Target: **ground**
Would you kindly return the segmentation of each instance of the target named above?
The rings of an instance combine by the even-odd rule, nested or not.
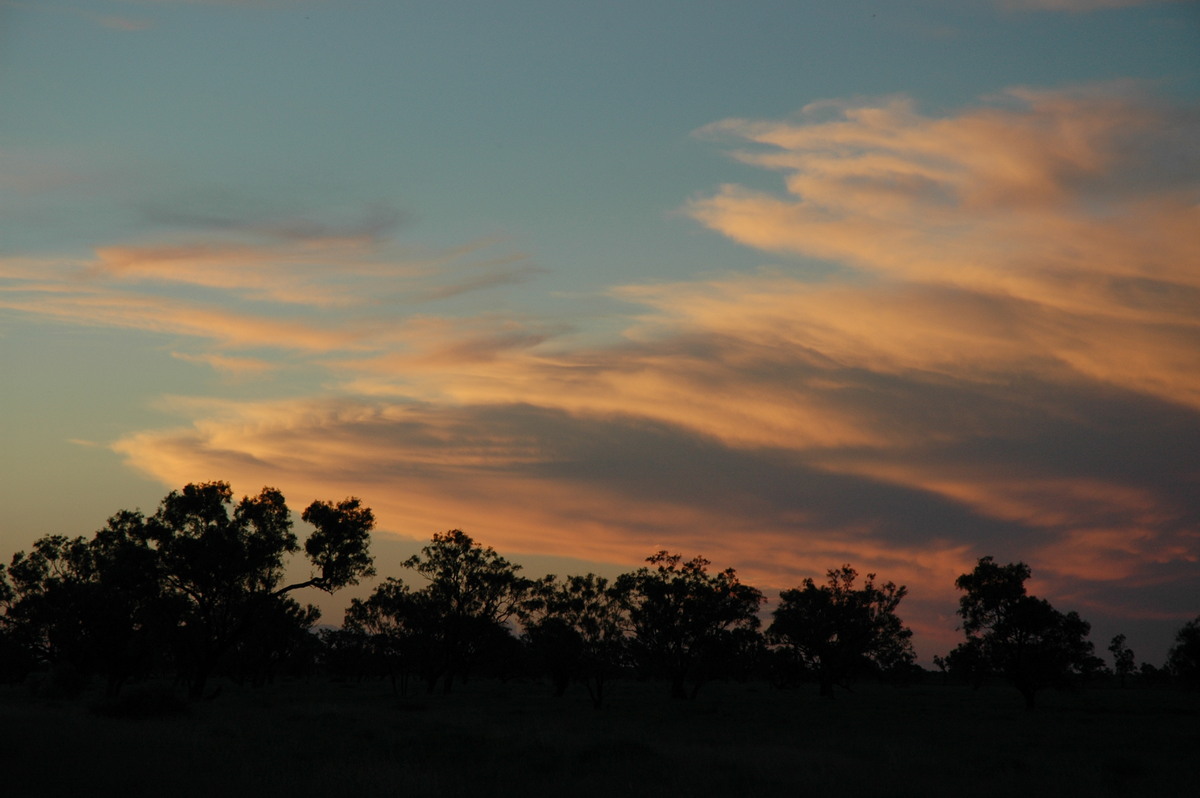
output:
[[[157,718],[98,715],[99,696],[53,700],[34,696],[24,687],[0,687],[0,783],[4,796],[290,796],[571,796],[685,795],[990,796],[1164,796],[1188,794],[1200,777],[1200,694],[1164,689],[1101,689],[1045,695],[1037,712],[1026,712],[1017,691],[997,685],[979,690],[931,684],[901,688],[865,684],[832,700],[818,698],[815,687],[781,691],[765,685],[712,684],[691,702],[671,701],[662,684],[618,683],[606,708],[594,712],[581,688],[557,700],[539,683],[476,682],[449,696],[416,694],[400,699],[383,683],[338,684],[316,679],[255,688],[226,685],[218,697]],[[133,685],[126,693],[157,707],[167,687]]]

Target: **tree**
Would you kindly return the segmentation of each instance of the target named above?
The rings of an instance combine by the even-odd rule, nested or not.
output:
[[[739,581],[734,569],[728,568],[714,574],[708,574],[709,561],[699,556],[685,562],[681,555],[660,551],[646,559],[650,566],[619,577],[617,586],[629,599],[636,655],[649,672],[664,675],[670,680],[672,698],[695,697],[703,683],[723,669],[733,654],[753,646],[760,623],[757,612],[764,599],[760,591]],[[684,688],[689,679],[693,685],[690,692]]]
[[[286,502],[280,491],[265,487],[257,497],[244,497],[229,511],[233,494],[227,482],[189,484],[164,498],[156,514],[147,521],[148,538],[157,556],[158,574],[168,593],[180,602],[183,608],[178,629],[178,653],[189,680],[192,697],[202,696],[207,681],[222,657],[256,626],[279,612],[277,605],[286,593],[310,586],[331,592],[374,573],[367,548],[374,515],[356,499],[348,499],[337,505],[315,501],[302,515],[317,527],[306,545],[306,552],[319,572],[306,581],[280,587],[286,556],[299,550]]]
[[[1134,651],[1126,646],[1126,635],[1118,634],[1111,640],[1108,650],[1112,655],[1114,664],[1114,672],[1119,678],[1120,685],[1123,689],[1126,684],[1126,677],[1134,672],[1136,666]]]
[[[858,572],[848,564],[829,571],[827,584],[818,587],[811,578],[803,580],[802,587],[780,593],[781,603],[773,613],[774,621],[768,631],[768,639],[790,649],[804,666],[817,674],[821,696],[832,697],[834,684],[843,683],[861,671],[893,672],[911,666],[915,658],[910,641],[912,633],[894,612],[907,593],[906,588],[890,582],[876,587],[874,574],[869,574],[862,588],[854,588]]]
[[[1176,635],[1174,644],[1168,653],[1167,668],[1176,679],[1193,686],[1200,686],[1200,616],[1180,628]]]
[[[510,635],[507,624],[531,583],[518,575],[521,566],[508,562],[490,547],[483,547],[461,530],[452,530],[442,534],[435,534],[430,544],[423,548],[421,553],[406,560],[404,565],[422,575],[429,583],[409,601],[409,610],[418,606],[434,637],[428,641],[434,656],[426,672],[428,688],[431,692],[441,678],[444,692],[450,692],[455,678],[464,679],[485,650],[498,644]]]
[[[441,675],[445,657],[441,649],[443,641],[442,619],[429,591],[414,591],[401,580],[389,576],[366,600],[354,599],[346,612],[343,627],[346,632],[358,635],[367,661],[363,663],[370,671],[381,673],[390,679],[394,691],[406,696],[410,675],[419,673],[432,686]],[[339,641],[344,647],[349,641],[343,639]]]
[[[1103,664],[1093,655],[1093,644],[1086,639],[1091,627],[1073,611],[1066,614],[1057,611],[1046,601],[1026,594],[1025,582],[1031,575],[1030,567],[1021,562],[1000,566],[989,556],[980,559],[972,573],[959,576],[955,584],[962,592],[959,611],[967,641],[959,647],[976,648],[975,652],[991,671],[999,673],[1017,688],[1024,698],[1027,709],[1034,710],[1036,693],[1047,686],[1061,687],[1098,669]]]
[[[17,552],[6,572],[0,565],[0,627],[6,628],[9,643],[25,650],[25,666],[48,666],[56,679],[69,673],[80,679],[96,673],[106,676],[109,694],[115,694],[130,675],[149,669],[165,638],[165,631],[175,622],[157,578],[154,556],[146,541],[144,517],[138,512],[121,511],[90,539],[48,535],[35,542],[31,553]]]
[[[549,673],[557,696],[562,696],[573,679],[584,682],[595,709],[601,708],[606,684],[624,666],[628,648],[626,636],[629,624],[626,597],[615,585],[610,586],[606,579],[590,573],[583,576],[571,576],[562,581],[552,575],[536,583],[520,610],[527,643]]]

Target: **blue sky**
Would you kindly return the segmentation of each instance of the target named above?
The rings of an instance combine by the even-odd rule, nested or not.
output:
[[[1098,643],[1124,631],[1140,657],[1160,663],[1173,630],[1200,611],[1200,504],[1194,451],[1200,438],[1200,242],[1196,239],[1200,3],[1072,0],[881,2],[441,2],[0,0],[0,501],[0,551],[16,551],[45,533],[88,534],[119,508],[147,509],[185,481],[229,479],[242,494],[277,485],[295,505],[356,494],[378,511],[383,572],[433,533],[458,526],[530,567],[625,569],[660,547],[705,556],[771,591],[846,562],[910,586],[906,607],[924,661],[954,643],[954,578],[985,553],[1031,563],[1038,592],[1093,621]]]

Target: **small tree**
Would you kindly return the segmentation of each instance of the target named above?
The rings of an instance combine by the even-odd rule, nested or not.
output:
[[[854,588],[858,572],[847,564],[839,569],[829,570],[827,584],[818,587],[811,578],[805,579],[800,588],[781,592],[781,603],[773,613],[774,621],[767,632],[768,640],[790,648],[801,664],[817,674],[821,696],[832,697],[835,684],[844,683],[858,673],[865,671],[890,672],[910,667],[915,659],[910,640],[912,633],[894,612],[907,593],[906,588],[890,582],[876,586],[874,574],[869,574],[862,588]]]
[[[1126,685],[1126,677],[1134,672],[1136,667],[1134,651],[1125,645],[1126,635],[1118,634],[1111,640],[1108,650],[1113,657],[1114,673],[1118,676],[1120,685],[1123,689]]]
[[[960,609],[966,641],[960,648],[972,649],[991,671],[1000,673],[1022,693],[1028,709],[1034,709],[1036,693],[1047,686],[1061,687],[1103,666],[1093,653],[1093,644],[1086,639],[1091,627],[1073,611],[1064,615],[1053,608],[1047,601],[1027,595],[1024,583],[1031,575],[1029,567],[1021,562],[1000,566],[990,556],[980,559],[972,573],[961,575],[954,584],[965,593],[960,599]]]
[[[748,648],[747,636],[756,637],[760,623],[757,613],[765,599],[760,591],[739,581],[734,569],[728,568],[714,574],[708,574],[709,560],[699,557],[685,562],[681,555],[661,551],[646,559],[652,568],[645,567],[618,578],[618,589],[628,596],[636,653],[648,671],[665,675],[670,681],[672,698],[695,697],[703,683],[720,671],[731,653]],[[684,687],[689,680],[693,683],[690,692]]]

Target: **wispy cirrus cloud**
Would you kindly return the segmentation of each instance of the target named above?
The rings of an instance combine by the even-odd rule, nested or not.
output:
[[[181,230],[160,234],[147,241],[98,247],[89,258],[11,257],[0,259],[0,307],[72,324],[113,327],[206,340],[226,349],[262,348],[305,353],[373,353],[401,343],[396,332],[422,305],[533,279],[541,270],[524,254],[501,251],[502,242],[490,238],[439,250],[402,246],[386,234],[399,217],[371,208],[363,219],[343,224],[322,223],[305,218],[238,219],[179,213],[159,217]]]
[[[976,353],[979,345],[1033,354],[1063,370],[1195,406],[1200,404],[1200,384],[1193,377],[1200,327],[1195,320],[1200,298],[1200,240],[1195,236],[1197,155],[1186,142],[1200,127],[1195,109],[1167,109],[1093,88],[1074,92],[1009,91],[995,103],[949,119],[924,117],[903,97],[872,105],[813,105],[792,122],[725,121],[702,132],[761,147],[735,153],[740,160],[785,173],[788,195],[778,196],[727,185],[717,194],[691,202],[688,210],[702,223],[740,242],[763,249],[832,260],[846,265],[875,284],[864,289],[833,289],[850,303],[896,286],[941,319],[894,326],[900,338],[839,336],[860,357],[881,356],[880,346],[899,347],[928,366],[970,359],[991,370],[997,363]],[[842,321],[844,329],[865,322]]]

